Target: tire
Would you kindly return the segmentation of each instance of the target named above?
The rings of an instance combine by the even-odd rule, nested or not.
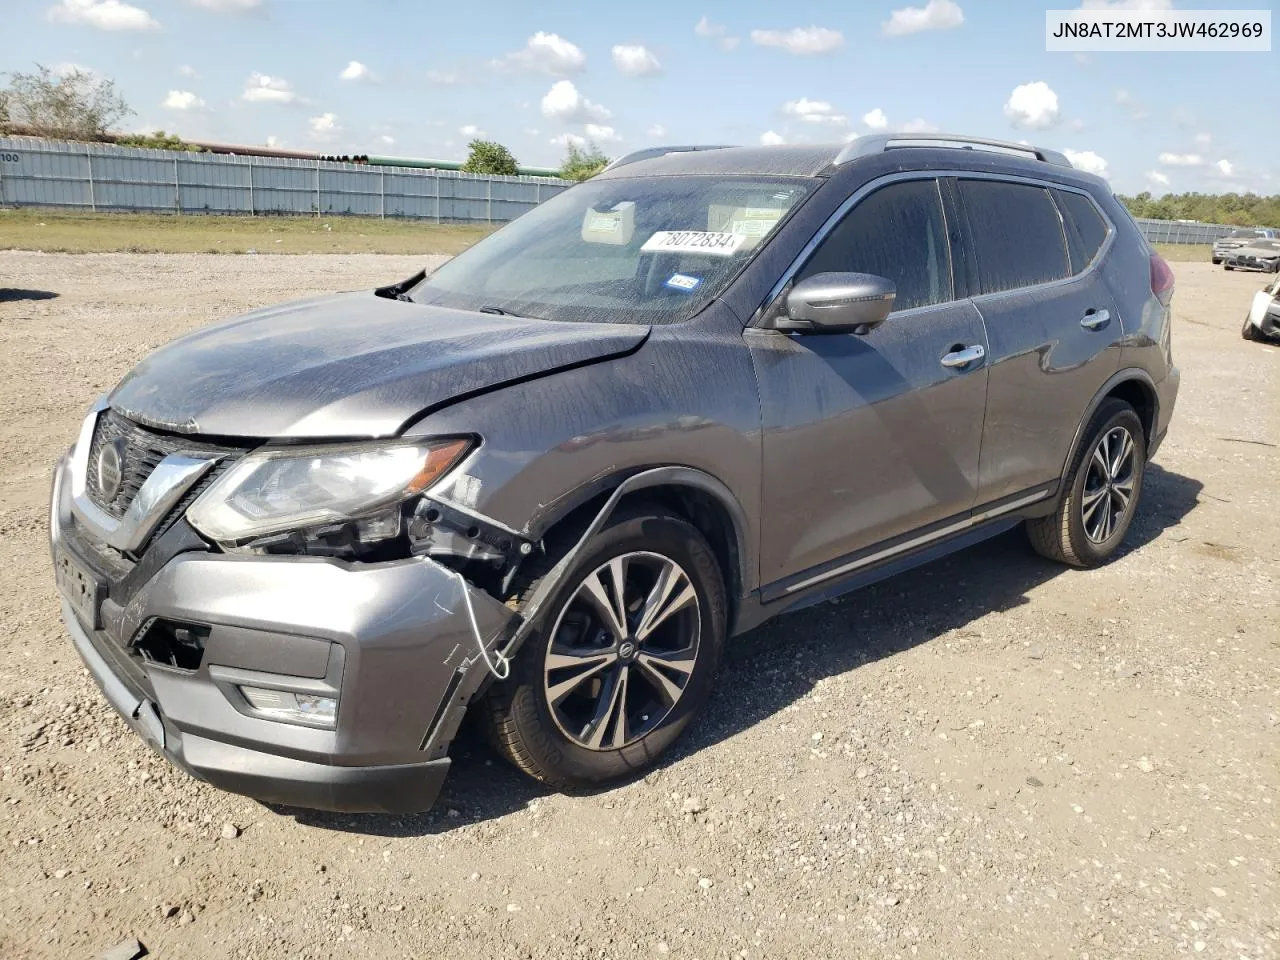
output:
[[[1224,270],[1227,271],[1234,271],[1235,268],[1233,266],[1224,263]]]
[[[1112,558],[1123,541],[1139,505],[1145,471],[1147,442],[1141,421],[1133,407],[1122,400],[1111,398],[1104,401],[1093,417],[1067,472],[1067,488],[1053,514],[1026,522],[1027,533],[1034,549],[1047,558],[1078,567],[1089,568],[1099,566]],[[1104,469],[1102,459],[1104,450],[1110,453],[1113,468],[1118,464],[1118,469]],[[1127,434],[1132,449],[1125,455],[1122,434]],[[1109,525],[1105,515],[1098,511],[1111,510]]]
[[[708,699],[724,648],[727,620],[724,580],[713,551],[697,527],[656,507],[622,507],[588,545],[544,607],[545,614],[516,656],[507,680],[489,689],[483,714],[492,743],[517,769],[556,789],[589,788],[636,775],[651,767]],[[614,597],[615,572],[623,570],[624,594],[629,606],[621,640],[604,608]],[[645,634],[643,599],[658,595],[659,578],[666,575],[673,586],[656,610],[667,610],[651,633]],[[520,598],[526,600],[562,552],[546,558],[521,585]],[[680,668],[656,668],[663,658]],[[597,673],[593,667],[612,657]]]
[[[1263,339],[1262,335],[1251,322],[1249,316],[1246,314],[1241,334],[1243,339],[1247,341],[1259,341]]]
[[[1211,261],[1213,265],[1218,265],[1222,262],[1220,258],[1212,258]]]

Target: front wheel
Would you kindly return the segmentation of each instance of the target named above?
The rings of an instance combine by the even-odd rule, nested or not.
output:
[[[1263,339],[1251,321],[1250,316],[1246,314],[1241,334],[1243,339],[1247,341],[1257,341]]]
[[[619,513],[588,545],[543,609],[548,612],[517,655],[509,678],[489,691],[485,713],[492,741],[515,766],[542,782],[557,788],[590,787],[633,775],[650,767],[678,736],[709,697],[727,631],[724,581],[713,553],[700,531],[687,521],[657,509],[628,508]],[[533,578],[522,593],[527,597],[538,584]]]
[[[1095,567],[1109,560],[1119,548],[1130,526],[1140,498],[1146,463],[1146,439],[1142,423],[1133,407],[1122,400],[1112,398],[1103,402],[1091,421],[1083,441],[1072,462],[1066,481],[1068,485],[1055,512],[1048,516],[1027,521],[1026,528],[1033,547],[1043,556],[1078,567]]]

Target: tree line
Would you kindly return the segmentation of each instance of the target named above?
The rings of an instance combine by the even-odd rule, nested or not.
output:
[[[1120,195],[1120,199],[1135,217],[1165,220],[1187,220],[1241,226],[1280,227],[1280,195],[1266,196],[1250,193],[1205,194],[1194,192],[1153,197],[1150,192],[1143,192],[1131,197]]]
[[[134,112],[119,93],[113,80],[76,68],[59,74],[37,64],[34,73],[8,73],[8,85],[0,90],[0,133],[12,132],[54,138],[113,142],[123,145],[178,150],[199,150],[176,136],[161,132],[115,136],[110,130]],[[1134,216],[1161,220],[1188,220],[1244,226],[1280,227],[1280,195],[1182,193],[1154,197],[1148,192],[1119,197]],[[491,140],[474,139],[468,144],[468,157],[461,169],[472,174],[518,175],[518,161],[506,146]],[[558,172],[562,179],[584,181],[602,171],[611,160],[592,142],[570,141]]]

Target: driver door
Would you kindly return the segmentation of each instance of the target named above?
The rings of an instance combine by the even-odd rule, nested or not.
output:
[[[894,309],[888,319],[868,333],[800,334],[758,329],[746,332],[759,382],[764,427],[761,568],[766,600],[839,575],[856,556],[905,534],[969,511],[975,504],[987,382],[985,358],[955,366],[953,354],[988,345],[981,316],[969,300],[955,300],[948,226],[939,182],[926,178],[890,183],[862,198],[828,234],[796,276],[797,281],[817,273],[845,271],[876,274],[893,280],[898,288]]]

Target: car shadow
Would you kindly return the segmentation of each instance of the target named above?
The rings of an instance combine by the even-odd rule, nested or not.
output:
[[[47,300],[57,298],[59,294],[51,291],[8,288],[0,288],[0,303]]]
[[[803,697],[821,680],[891,656],[963,627],[987,614],[1013,609],[1029,602],[1028,591],[1064,573],[1065,568],[1034,553],[1019,528],[977,545],[836,599],[781,617],[731,641],[711,702],[659,764],[660,769],[744,731]],[[460,825],[490,820],[524,808],[531,800],[551,792],[515,770],[492,751],[474,726],[467,724],[452,747],[453,765],[442,795],[433,810],[415,815],[350,815],[288,810],[300,823],[326,829],[382,836],[415,836],[446,832]],[[1198,504],[1203,484],[1152,463],[1146,472],[1141,510],[1130,529],[1123,553],[1139,549],[1182,521]]]

